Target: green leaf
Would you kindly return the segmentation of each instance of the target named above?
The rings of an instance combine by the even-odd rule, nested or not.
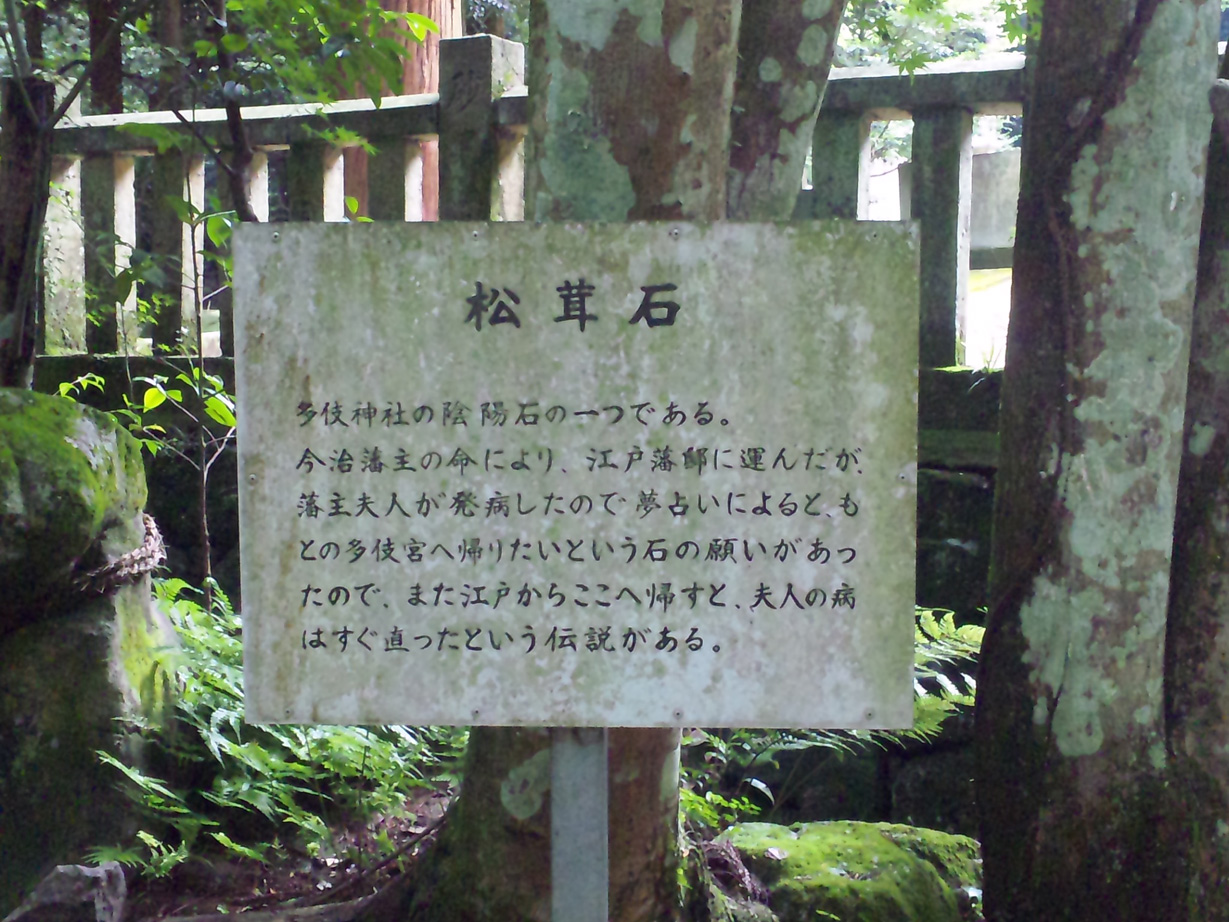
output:
[[[417,41],[421,42],[424,41],[428,32],[439,33],[439,28],[437,24],[428,17],[415,13],[406,13],[406,25]]]
[[[768,785],[760,779],[752,777],[747,779],[747,783],[767,797],[769,803],[774,803],[774,797]]]
[[[166,195],[163,200],[167,207],[171,209],[182,223],[190,224],[193,223],[195,216],[200,213],[192,203],[178,196],[172,195]]]
[[[243,35],[232,33],[227,33],[222,36],[221,43],[223,48],[228,52],[234,54],[244,51],[248,46],[248,39]]]
[[[194,42],[193,47],[194,53],[199,57],[210,57],[215,55],[217,50],[215,43],[209,40],[203,39],[199,39]]]
[[[232,236],[232,220],[234,211],[209,215],[205,222],[206,234],[215,247],[225,247]]]
[[[251,848],[237,843],[224,833],[220,832],[211,832],[210,835],[226,848],[231,851],[237,854],[262,863],[266,860],[264,854]]]
[[[216,395],[208,397],[204,404],[204,410],[209,417],[220,424],[230,427],[237,426],[237,420],[230,406],[222,397]]]
[[[162,389],[150,387],[146,390],[143,396],[143,409],[147,412],[155,409],[166,401],[167,395]]]

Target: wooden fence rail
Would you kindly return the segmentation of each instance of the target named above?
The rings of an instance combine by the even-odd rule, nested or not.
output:
[[[287,218],[297,221],[345,221],[342,161],[346,153],[322,139],[327,129],[343,128],[373,143],[367,181],[371,219],[422,221],[423,162],[419,147],[424,138],[439,138],[439,217],[445,220],[523,220],[524,133],[527,116],[523,46],[488,35],[441,41],[439,93],[331,104],[246,107],[243,116],[256,153],[249,189],[254,211],[264,221],[270,216],[270,159],[285,163],[277,186],[284,189]],[[834,70],[814,136],[814,187],[800,198],[796,218],[865,218],[869,126],[873,119],[914,118],[912,191],[907,210],[921,227],[921,365],[939,368],[957,363],[963,326],[964,288],[970,262],[969,232],[972,118],[977,114],[1019,114],[1023,95],[1023,56],[1006,55],[987,60],[940,63],[909,78],[883,67]],[[54,133],[56,195],[49,213],[44,262],[45,292],[39,351],[46,356],[133,350],[139,333],[134,294],[117,303],[113,278],[127,267],[137,239],[136,159],[152,157],[153,204],[170,197],[204,210],[207,199],[205,148],[226,148],[226,124],[223,110],[194,110],[178,116],[170,112],[76,117]],[[234,353],[228,293],[201,291],[203,232],[162,203],[143,217],[148,250],[160,265],[174,267],[153,306],[152,346],[176,348],[200,298],[218,312],[221,354]],[[190,143],[162,152],[141,126],[168,128]],[[93,322],[86,323],[86,292],[91,292]]]

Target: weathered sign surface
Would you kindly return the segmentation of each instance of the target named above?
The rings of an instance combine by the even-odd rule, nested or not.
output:
[[[248,719],[255,722],[886,727],[911,722],[917,363],[916,237],[907,225],[846,224],[450,225],[244,226],[235,245],[243,598]]]

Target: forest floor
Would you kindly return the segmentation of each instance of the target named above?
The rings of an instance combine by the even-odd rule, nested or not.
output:
[[[429,847],[442,821],[451,795],[436,791],[424,791],[411,797],[402,816],[381,819],[365,826],[333,828],[331,853],[314,857],[285,850],[267,863],[227,857],[192,858],[161,879],[130,874],[124,914],[125,922],[137,922],[293,908],[298,909],[350,901],[373,894],[410,868],[424,849]]]

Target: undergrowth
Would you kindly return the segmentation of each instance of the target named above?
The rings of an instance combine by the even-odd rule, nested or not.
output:
[[[736,822],[757,817],[771,819],[776,806],[815,779],[789,771],[779,778],[783,755],[819,749],[835,755],[860,755],[874,748],[889,749],[937,738],[947,718],[973,706],[976,684],[972,674],[985,629],[975,625],[957,625],[953,612],[920,608],[916,610],[914,685],[914,723],[911,729],[891,731],[829,730],[691,729],[684,732],[683,786],[680,792],[681,819],[697,835],[704,838]]]
[[[220,854],[266,863],[293,852],[315,857],[334,853],[333,828],[399,814],[412,788],[447,782],[465,744],[465,731],[451,728],[248,725],[243,720],[242,625],[225,595],[214,586],[209,610],[182,579],[156,580],[156,593],[179,634],[180,649],[164,651],[164,665],[175,676],[178,689],[174,718],[167,727],[137,726],[144,739],[144,769],[133,768],[106,751],[98,756],[126,777],[125,789],[142,817],[143,826],[132,842],[95,848],[89,857],[96,862],[116,860],[151,876],[164,876],[192,856]],[[367,857],[378,862],[394,845],[375,837],[378,853]]]
[[[465,730],[449,728],[248,725],[243,721],[242,624],[225,595],[213,586],[211,609],[182,579],[156,580],[156,593],[178,632],[181,646],[164,652],[164,665],[178,688],[174,719],[165,727],[137,726],[145,742],[143,768],[134,768],[106,751],[98,756],[124,776],[126,789],[144,823],[131,842],[95,848],[89,856],[95,862],[116,860],[152,877],[167,875],[191,857],[228,856],[268,864],[292,854],[330,858],[340,850],[332,831],[399,814],[411,789],[453,781],[465,743]],[[806,750],[825,750],[835,754],[861,754],[875,747],[887,749],[937,737],[946,719],[972,704],[976,685],[970,673],[981,644],[982,628],[957,625],[950,612],[918,609],[916,621],[914,727],[898,731],[772,730],[752,729],[685,731],[680,820],[703,839],[731,824],[768,812],[810,780],[779,772],[782,756]],[[348,856],[376,864],[395,851],[395,843],[376,835],[372,854]]]

